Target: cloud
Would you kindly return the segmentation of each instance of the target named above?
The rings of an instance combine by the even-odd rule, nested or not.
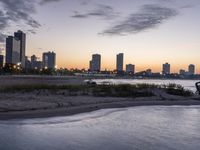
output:
[[[54,2],[59,2],[63,0],[41,0],[39,4],[42,5]]]
[[[5,41],[6,35],[5,35],[1,33],[0,34],[0,43]]]
[[[87,5],[93,1],[94,0],[80,0],[80,4],[83,5]]]
[[[111,19],[116,17],[120,14],[116,12],[115,12],[113,8],[112,7],[107,5],[99,4],[95,10],[89,11],[85,13],[81,13],[77,11],[73,12],[76,13],[72,16],[70,17],[77,18],[83,18],[96,17],[106,19]]]
[[[1,7],[0,14],[0,29],[2,32],[8,30],[11,24],[16,24],[25,23],[27,26],[32,28],[32,30],[35,29],[39,28],[41,26],[39,22],[34,19],[33,19],[31,15],[35,13],[35,4],[37,3],[31,0],[15,0],[15,2],[12,1],[14,0],[0,0],[0,9]],[[5,38],[5,34],[1,33],[0,36],[0,42],[3,42]]]
[[[178,11],[175,9],[161,6],[153,4],[149,5],[143,5],[141,9],[136,13],[130,14],[128,17],[128,18],[105,30],[101,33],[99,34],[106,35],[124,35],[133,34],[148,30],[149,29],[155,28],[162,24],[166,21],[175,16],[178,14]]]

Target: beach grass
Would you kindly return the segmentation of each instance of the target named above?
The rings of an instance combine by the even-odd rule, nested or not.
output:
[[[40,91],[45,90],[51,93],[56,93],[59,91],[67,91],[68,95],[73,96],[85,95],[89,96],[104,97],[147,97],[154,96],[153,91],[153,90],[157,89],[162,90],[171,95],[175,95],[187,97],[188,96],[192,96],[193,92],[189,90],[185,89],[180,85],[174,84],[163,85],[147,84],[136,84],[132,85],[128,84],[118,85],[56,85],[40,84],[36,84],[34,85],[15,85],[7,87],[4,87],[0,88],[0,92],[6,93],[27,92]]]

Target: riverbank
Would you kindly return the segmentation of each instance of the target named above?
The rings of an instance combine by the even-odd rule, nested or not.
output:
[[[36,97],[38,96],[17,95],[9,96],[4,95],[7,99],[4,101],[0,100],[0,120],[23,119],[37,118],[41,118],[61,116],[65,116],[94,111],[102,109],[113,108],[119,108],[139,106],[148,106],[161,105],[165,106],[180,105],[187,105],[185,106],[194,105],[200,105],[200,100],[192,98],[191,99],[182,97],[178,97],[171,99],[165,99],[156,96],[152,97],[129,98],[99,97],[90,97],[86,96],[72,97],[66,97],[58,96],[60,97],[50,96],[42,96]],[[2,96],[0,94],[0,99]]]
[[[62,78],[52,77],[38,77],[33,76],[25,77],[17,77],[10,76],[0,78],[0,120],[18,119],[50,117],[71,115],[93,111],[101,109],[112,108],[116,108],[140,106],[165,105],[165,106],[178,105],[200,105],[200,98],[195,96],[192,92],[186,89],[179,85],[173,84],[162,85],[148,84],[137,84],[131,85],[127,84],[117,85],[88,85],[83,82],[85,78],[67,77]]]

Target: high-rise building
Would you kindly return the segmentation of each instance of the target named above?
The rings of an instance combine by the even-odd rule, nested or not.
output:
[[[127,64],[126,67],[126,73],[129,74],[133,75],[135,72],[135,65],[131,64]]]
[[[20,57],[21,67],[24,68],[25,68],[25,58],[26,44],[26,34],[19,30],[20,31],[15,32],[14,35],[15,39],[19,40],[20,42]]]
[[[19,65],[21,64],[20,57],[20,41],[14,37],[12,36],[8,36],[6,39],[6,64],[15,65]]]
[[[0,69],[2,69],[4,64],[4,56],[2,55],[0,55]]]
[[[3,57],[3,64],[5,64],[5,55],[6,57],[5,53],[5,49],[4,48],[0,48],[0,55],[4,56]]]
[[[170,64],[169,63],[165,63],[164,65],[163,63],[163,67],[162,74],[165,75],[169,75],[170,73]]]
[[[31,58],[31,68],[35,70],[41,70],[42,68],[42,62],[40,61],[38,61],[38,57],[36,55],[32,55]],[[49,68],[52,69],[56,69],[54,68]],[[48,68],[48,67],[49,66],[45,67]],[[48,65],[48,62],[47,63]]]
[[[191,64],[188,66],[188,74],[190,75],[194,75],[195,73],[195,65]]]
[[[125,54],[121,53],[117,55],[116,64],[116,69],[118,73],[121,72],[123,72],[123,65],[124,59],[124,55]]]
[[[90,71],[95,72],[100,72],[101,70],[101,55],[99,54],[93,54],[92,56],[92,60],[90,62]]]
[[[37,59],[36,55],[32,55],[31,58],[31,68],[34,69],[36,68]]]
[[[47,53],[43,53],[43,61],[42,59],[43,64],[43,68],[48,69],[56,69],[56,54],[53,52],[45,52]]]

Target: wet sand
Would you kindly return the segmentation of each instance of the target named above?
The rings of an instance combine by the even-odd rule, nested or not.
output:
[[[50,96],[38,96],[34,98],[34,96],[20,96],[12,95],[15,97],[9,96],[11,97],[7,96],[8,100],[2,100],[2,96],[1,94],[0,107],[0,120],[20,119],[37,118],[51,117],[72,115],[82,113],[89,112],[101,109],[114,108],[132,107],[137,106],[148,106],[161,105],[165,106],[180,105],[200,105],[200,100],[188,99],[182,98],[184,99],[170,100],[163,100],[158,97],[134,98],[128,98],[98,97],[87,97],[83,96],[73,97],[66,97],[58,96],[60,97]]]

